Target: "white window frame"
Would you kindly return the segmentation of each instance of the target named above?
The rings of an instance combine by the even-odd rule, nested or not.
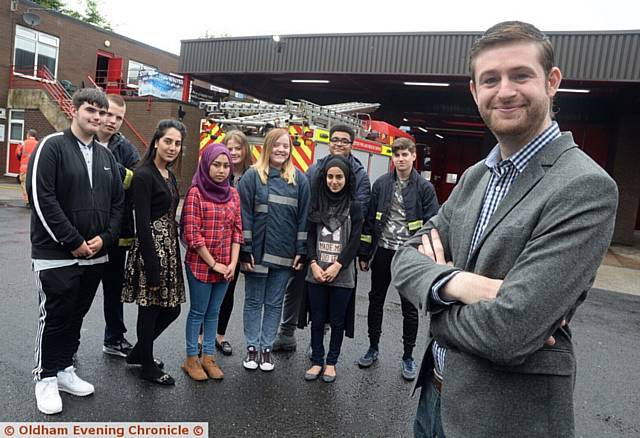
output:
[[[150,70],[157,71],[158,69],[157,67],[151,66],[135,60],[131,59],[128,61],[127,70],[127,86],[133,88],[138,88],[138,84],[130,82],[130,74],[132,63],[137,64],[140,68],[138,69],[138,73],[143,70]]]
[[[24,140],[24,118],[26,114],[24,110],[10,110],[8,122],[7,126],[6,139],[6,147],[5,176],[17,176],[17,173],[9,172],[10,154],[12,150],[11,145],[17,144],[21,144]],[[17,124],[21,125],[21,130],[22,134],[20,140],[12,139],[12,124]],[[22,113],[23,115],[22,119],[14,119],[14,113]]]
[[[59,65],[60,41],[58,37],[18,25],[16,25],[16,29],[14,37],[14,46],[12,62],[15,66],[16,49],[15,46],[16,39],[20,37],[21,38],[27,39],[26,34],[35,34],[35,39],[31,40],[35,42],[34,65],[34,70],[32,75],[26,75],[22,73],[14,73],[17,75],[31,77],[37,77],[39,49],[40,44],[55,48],[55,71],[51,72],[56,79]],[[18,35],[20,31],[22,34]]]

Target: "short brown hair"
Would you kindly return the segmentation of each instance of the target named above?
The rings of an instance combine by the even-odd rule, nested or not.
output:
[[[404,137],[399,138],[395,139],[391,147],[393,155],[400,150],[407,150],[412,153],[415,153],[416,149],[415,143],[409,139]]]
[[[72,97],[72,103],[76,110],[80,109],[81,106],[85,103],[95,106],[99,108],[108,109],[108,101],[105,93],[97,88],[82,88],[75,91]]]
[[[126,107],[126,103],[122,96],[117,94],[108,94],[107,97],[108,101],[113,103],[117,105],[117,106]]]
[[[509,43],[520,42],[531,42],[536,44],[539,49],[539,60],[547,77],[555,65],[554,56],[554,49],[548,37],[533,25],[518,21],[506,21],[497,24],[488,29],[481,37],[474,42],[470,51],[469,60],[469,65],[471,80],[475,82],[475,69],[474,62],[478,55],[485,50]]]

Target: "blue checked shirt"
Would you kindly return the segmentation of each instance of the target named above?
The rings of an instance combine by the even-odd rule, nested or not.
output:
[[[473,252],[483,233],[490,219],[516,179],[523,172],[531,158],[546,145],[561,136],[557,122],[553,122],[550,127],[545,130],[519,151],[505,160],[501,160],[499,145],[495,146],[486,158],[485,163],[491,173],[491,177],[484,196],[481,212],[475,227],[469,254]],[[432,347],[436,374],[441,378],[445,363],[446,348],[434,341]],[[430,296],[434,302],[443,305],[450,305],[455,303],[442,300],[439,295],[439,289],[461,271],[457,271],[439,280],[432,288]]]

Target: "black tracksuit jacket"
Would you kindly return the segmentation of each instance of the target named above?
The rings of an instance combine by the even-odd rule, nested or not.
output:
[[[373,184],[372,192],[368,214],[366,218],[361,236],[361,243],[359,253],[360,259],[369,261],[373,258],[389,214],[397,176],[396,172],[392,171],[379,177]],[[403,189],[402,194],[407,224],[410,234],[414,234],[433,216],[439,211],[439,205],[433,185],[419,174],[416,170],[412,169],[408,185]]]
[[[93,257],[100,257],[117,241],[123,212],[124,193],[117,161],[111,152],[94,141],[92,148],[92,177],[93,185],[90,183],[85,160],[78,144],[78,140],[69,129],[44,137],[32,155],[29,164],[27,176],[27,190],[32,211],[31,226],[32,258],[37,259],[59,260],[76,258],[70,253],[85,242],[99,235],[103,241],[103,248]]]
[[[133,212],[133,202],[130,187],[133,176],[134,170],[140,160],[140,156],[136,147],[119,132],[111,136],[108,147],[114,156],[118,165],[120,175],[125,189],[124,208],[120,230],[120,246],[127,247],[131,246],[135,234]]]

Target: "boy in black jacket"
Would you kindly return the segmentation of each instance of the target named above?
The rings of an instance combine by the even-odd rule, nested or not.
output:
[[[429,219],[437,213],[439,206],[433,186],[413,168],[416,157],[415,144],[407,138],[398,138],[392,145],[392,160],[396,169],[377,179],[373,185],[370,205],[361,238],[360,268],[364,271],[371,269],[371,291],[369,292],[368,327],[370,346],[368,350],[358,361],[359,367],[366,368],[372,365],[378,358],[379,345],[383,315],[383,307],[391,277],[390,265],[396,250]],[[402,376],[409,381],[415,379],[417,369],[412,354],[416,339],[418,327],[418,311],[411,303],[401,297],[401,306],[403,317],[403,335],[404,353],[402,359]]]
[[[39,320],[36,338],[36,366],[33,372],[36,382],[35,392],[38,410],[46,414],[55,414],[62,410],[60,390],[77,396],[86,396],[94,393],[94,386],[76,376],[72,358],[78,347],[83,319],[90,307],[103,274],[104,263],[108,260],[107,249],[117,241],[121,221],[124,195],[117,164],[111,152],[95,143],[94,137],[108,106],[106,95],[98,89],[80,89],[73,96],[73,114],[70,128],[43,138],[30,160],[27,177],[27,189],[32,211],[31,220],[32,261],[39,297]]]
[[[110,94],[106,96],[109,104],[106,116],[102,119],[97,134],[97,142],[109,149],[116,160],[120,177],[125,191],[125,200],[119,239],[108,251],[109,261],[104,265],[103,288],[103,304],[105,323],[105,331],[103,345],[103,352],[110,355],[125,358],[133,347],[123,335],[127,332],[123,316],[123,304],[121,300],[126,256],[133,243],[134,234],[133,205],[130,187],[133,176],[133,170],[140,160],[140,155],[135,146],[124,137],[119,131],[124,119],[126,108],[126,103],[120,95]]]

